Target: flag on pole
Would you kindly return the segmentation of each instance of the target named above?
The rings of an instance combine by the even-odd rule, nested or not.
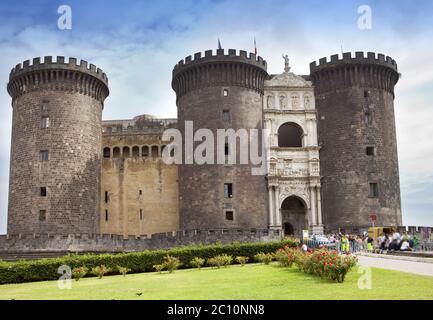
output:
[[[257,48],[256,43],[256,39],[254,36],[254,52],[256,56],[257,54]]]
[[[218,49],[222,49],[222,47],[219,37],[218,40]]]

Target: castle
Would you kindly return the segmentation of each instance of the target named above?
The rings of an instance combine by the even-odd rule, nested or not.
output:
[[[300,236],[305,228],[316,234],[342,229],[353,230],[370,226],[374,221],[377,225],[400,226],[402,221],[394,111],[394,87],[399,79],[396,61],[381,54],[359,52],[331,56],[310,64],[310,75],[302,76],[292,73],[286,55],[284,73],[268,75],[266,61],[251,52],[219,49],[196,54],[180,61],[173,69],[172,88],[176,92],[178,119],[158,119],[146,114],[128,120],[102,121],[103,102],[109,94],[108,78],[102,70],[84,61],[47,57],[18,64],[11,72],[7,89],[12,98],[13,113],[8,220],[8,238],[49,239],[26,247],[36,249],[46,245],[55,234],[63,238],[83,239],[106,239],[102,248],[122,239],[158,239],[158,235],[172,233],[203,241],[203,231],[213,239],[224,239],[228,234],[232,240],[276,238],[286,235]],[[215,134],[218,129],[268,129],[267,174],[252,175],[252,164],[188,164],[186,160],[180,165],[164,163],[161,152],[171,143],[162,138],[165,129],[175,128],[186,134],[185,121],[193,121],[195,128],[206,128]],[[93,240],[88,243],[88,251],[99,244]],[[146,247],[159,247],[153,243]]]

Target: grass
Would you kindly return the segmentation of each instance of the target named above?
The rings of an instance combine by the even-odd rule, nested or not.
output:
[[[145,273],[122,276],[109,276],[102,279],[92,278],[84,278],[77,282],[73,280],[72,289],[59,290],[56,281],[6,285],[0,285],[0,299],[80,299],[84,300],[91,299],[186,299],[190,300],[199,299],[233,300],[254,299],[359,299],[433,299],[433,277],[424,276],[381,269],[372,268],[372,290],[359,290],[357,284],[360,276],[355,269],[348,274],[345,283],[340,284],[331,282],[299,272],[296,268],[289,269],[280,267],[275,264],[267,265],[252,264],[242,267],[237,265],[226,268],[216,269],[205,268],[199,271],[195,269],[179,270],[172,274]]]

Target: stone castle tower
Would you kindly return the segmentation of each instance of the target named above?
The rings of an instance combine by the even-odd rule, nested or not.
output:
[[[64,57],[60,57],[54,62],[52,57],[45,57],[43,63],[40,58],[17,65],[11,72],[7,89],[12,98],[13,116],[11,154],[9,199],[8,234],[61,233],[98,233],[100,176],[102,147],[101,143],[102,129],[101,125],[103,104],[109,93],[107,76],[102,71],[84,61],[77,65],[76,59],[71,58],[66,63]]]
[[[318,131],[320,150],[324,219],[329,230],[346,226],[363,226],[370,225],[375,221],[377,225],[402,225],[399,180],[394,110],[394,87],[399,79],[396,62],[391,58],[380,54],[376,57],[375,53],[369,53],[365,57],[363,52],[356,52],[355,57],[345,52],[341,60],[336,54],[329,61],[325,58],[319,60],[319,64],[311,63],[311,79],[315,87],[316,105],[318,112]]]
[[[317,233],[339,229],[358,230],[372,225],[397,226],[402,224],[394,111],[394,88],[399,78],[396,61],[380,54],[357,52],[354,57],[349,53],[311,63],[311,75],[301,76],[291,73],[287,61],[284,73],[268,75],[266,62],[254,54],[242,51],[218,49],[216,53],[211,50],[182,59],[173,69],[172,87],[177,95],[178,119],[158,119],[146,116],[123,120],[102,121],[102,109],[109,93],[107,76],[93,65],[71,58],[66,62],[64,57],[37,59],[17,65],[11,72],[8,87],[13,109],[8,225],[8,235],[62,234],[99,234],[141,237],[149,240],[146,246],[159,247],[175,230],[184,237],[188,230],[209,238],[251,239],[257,230],[267,237],[279,237],[282,233],[299,236],[305,228]],[[247,164],[240,164],[239,136],[232,151],[229,139],[219,143],[217,129],[247,130],[270,130],[270,147],[268,151],[269,174],[254,175],[250,158]],[[213,156],[214,164],[197,165],[191,155],[207,137],[188,145],[194,138],[188,134],[207,128],[213,133],[215,150],[221,148]],[[165,164],[162,155],[169,142],[163,139],[163,131],[177,127],[183,135],[183,165]],[[217,153],[224,155],[225,164],[219,164]],[[238,155],[234,164],[229,163],[232,154]],[[218,236],[209,230],[222,230]]]
[[[185,138],[185,121],[193,121],[194,131],[203,128],[210,129],[217,138],[216,129],[263,129],[263,114],[262,110],[264,87],[264,82],[267,77],[267,63],[261,58],[241,50],[237,56],[236,50],[228,49],[228,54],[224,54],[224,50],[218,49],[215,56],[210,49],[204,55],[196,53],[193,60],[190,56],[178,63],[174,68],[172,86],[177,95],[178,117],[178,127]],[[266,179],[264,175],[252,175],[250,164],[239,164],[239,158],[234,165],[205,164],[207,165],[185,164],[179,166],[179,198],[180,229],[205,229],[237,227],[241,228],[268,227]],[[184,163],[188,163],[187,154]]]

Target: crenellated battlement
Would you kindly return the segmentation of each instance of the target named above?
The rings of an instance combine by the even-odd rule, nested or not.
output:
[[[26,234],[0,235],[0,256],[10,253],[23,253],[40,252],[43,257],[43,252],[123,252],[140,251],[148,249],[166,249],[188,245],[197,244],[211,244],[220,243],[227,244],[235,242],[251,242],[281,240],[282,234],[279,230],[259,229],[208,229],[204,230],[189,230],[168,232],[149,235],[132,235],[125,237],[121,235],[113,234]]]
[[[203,235],[259,235],[267,235],[271,234],[280,235],[281,233],[277,230],[271,230],[266,228],[262,229],[257,229],[227,228],[225,229],[204,229],[184,230],[141,235],[131,235],[125,236],[117,234],[101,234],[83,233],[63,234],[45,233],[23,234],[12,234],[0,235],[0,238],[13,241],[13,240],[48,239],[60,240],[61,239],[84,239],[105,240],[109,239],[126,241],[131,240],[170,239],[178,237],[193,237]]]
[[[66,61],[64,56],[57,56],[55,62],[52,56],[47,56],[42,59],[38,57],[31,60],[27,60],[22,63],[18,64],[11,71],[9,77],[8,92],[14,100],[22,94],[40,89],[45,89],[71,91],[76,91],[93,97],[103,101],[109,94],[107,75],[100,69],[84,60],[79,61],[75,58],[70,58]]]
[[[195,53],[192,57],[191,55],[187,57],[183,60],[180,60],[173,70],[173,76],[178,72],[186,68],[199,64],[211,62],[235,62],[252,64],[262,68],[266,71],[267,69],[267,62],[261,57],[253,53],[247,53],[247,51],[241,50],[237,53],[237,49],[228,49],[227,54],[226,54],[224,49],[216,49],[216,55],[213,54],[213,50],[207,50],[203,53],[201,52]]]
[[[391,68],[397,72],[398,70],[396,61],[390,57],[383,54],[378,54],[371,52],[366,53],[362,52],[355,52],[355,57],[351,52],[343,53],[342,58],[337,54],[331,56],[329,60],[327,57],[320,58],[317,65],[317,61],[310,63],[310,69],[311,73],[321,70],[329,68],[333,68],[342,65],[371,65],[373,64]]]
[[[238,55],[235,49],[228,49],[227,55],[223,49],[218,49],[215,56],[212,50],[205,51],[204,55],[200,52],[188,57],[181,61],[174,67],[173,72],[172,88],[176,93],[178,99],[185,94],[191,91],[202,88],[216,86],[237,86],[255,90],[261,93],[264,91],[264,81],[267,77],[267,64],[262,57],[258,57],[252,53],[248,55],[246,51],[240,50]]]
[[[84,72],[96,77],[108,85],[108,79],[106,75],[102,69],[96,67],[95,65],[91,64],[84,60],[80,60],[78,65],[77,62],[79,61],[75,58],[70,57],[67,62],[63,56],[57,56],[55,62],[52,56],[44,56],[43,59],[39,57],[32,60],[27,60],[22,63],[16,65],[16,67],[11,70],[9,78],[11,80],[15,77],[27,72],[33,71],[41,69],[48,70],[54,70],[58,69],[63,70],[74,70]]]
[[[315,87],[316,94],[321,94],[325,92],[332,92],[339,89],[353,87],[375,88],[389,92],[394,96],[394,87],[399,79],[397,64],[391,57],[380,54],[369,52],[365,55],[364,52],[356,52],[354,56],[350,53],[344,53],[341,59],[336,55],[332,55],[330,59],[324,58],[320,59],[318,65],[316,61],[310,64],[311,79]]]

